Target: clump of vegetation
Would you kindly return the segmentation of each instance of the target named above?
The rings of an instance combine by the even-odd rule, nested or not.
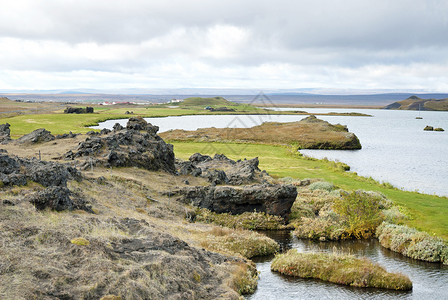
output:
[[[284,220],[279,216],[275,216],[267,214],[263,212],[246,212],[242,214],[236,215],[232,215],[228,213],[224,213],[220,214],[216,213],[204,208],[198,208],[196,211],[196,221],[207,223],[212,223],[217,225],[226,227],[239,229],[258,230],[280,230],[288,227],[284,224]]]
[[[255,292],[258,282],[258,272],[254,263],[250,264],[242,263],[238,265],[238,266],[234,274],[234,278],[232,283],[233,289],[241,295],[251,294]]]
[[[312,190],[305,188],[298,190],[298,196],[292,207],[290,217],[291,221],[297,229],[293,232],[297,237],[320,240],[339,240],[344,232],[340,216],[333,211],[332,206],[335,200],[339,197],[339,193],[329,192],[324,189],[318,189]]]
[[[276,256],[271,265],[271,270],[287,275],[304,278],[315,278],[330,282],[358,287],[370,287],[399,290],[412,290],[412,283],[408,277],[402,274],[396,273],[389,273],[382,267],[365,258],[357,258],[352,255],[333,253],[299,253],[295,248],[285,253]]]
[[[246,258],[250,258],[258,256],[264,256],[273,254],[279,250],[279,245],[273,240],[261,234],[252,231],[229,229],[220,227],[216,227],[208,234],[206,240],[201,242],[201,246],[210,250],[215,251],[233,254],[239,254]]]
[[[406,214],[402,212],[402,208],[397,206],[396,206],[391,207],[391,208],[383,210],[382,213],[384,217],[384,221],[388,223],[399,224],[403,223],[406,220],[410,218],[406,215]]]
[[[358,239],[371,237],[375,232],[376,228],[385,218],[383,211],[387,211],[387,215],[389,219],[403,220],[406,217],[396,209],[392,209],[392,203],[384,195],[374,192],[358,191],[348,192],[340,190],[333,190],[316,188],[315,190],[303,189],[299,190],[298,196],[292,208],[291,217],[292,222],[296,228],[294,234],[300,238],[306,238],[320,240],[336,240],[352,238]]]
[[[323,190],[329,192],[333,190],[335,188],[333,184],[325,181],[320,181],[312,183],[309,185],[309,189],[313,191],[316,190]]]
[[[335,201],[333,207],[334,211],[342,217],[343,222],[347,236],[359,239],[364,238],[369,238],[375,234],[376,228],[380,225],[384,218],[381,212],[381,208],[384,208],[386,202],[382,195],[375,193],[358,190],[357,191],[341,193],[341,197]]]
[[[448,244],[442,239],[417,230],[403,225],[397,225],[384,222],[377,228],[376,234],[382,246],[394,251],[415,259],[432,262],[443,262],[444,264],[448,264]]]
[[[81,237],[77,238],[75,238],[71,240],[71,243],[76,245],[83,246],[87,246],[91,243],[86,239]]]

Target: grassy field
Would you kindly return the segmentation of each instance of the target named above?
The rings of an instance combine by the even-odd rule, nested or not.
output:
[[[351,172],[344,172],[341,164],[329,161],[308,159],[301,157],[289,148],[279,146],[250,144],[218,143],[173,142],[176,158],[187,159],[192,154],[197,152],[210,155],[217,153],[222,153],[232,159],[260,157],[260,169],[265,170],[274,177],[313,178],[319,178],[332,183],[341,189],[354,190],[360,189],[382,192],[397,205],[401,206],[411,218],[405,221],[406,225],[448,239],[448,198],[399,190],[388,184],[381,184],[370,178],[361,177]]]
[[[48,130],[53,134],[62,134],[71,131],[75,133],[86,133],[92,129],[86,127],[96,125],[100,122],[113,119],[126,119],[132,116],[151,117],[181,116],[188,115],[247,114],[271,114],[274,112],[246,104],[233,103],[219,97],[210,99],[196,97],[198,98],[192,98],[181,105],[150,105],[146,106],[140,105],[117,105],[105,106],[93,104],[85,104],[69,105],[73,107],[80,107],[93,106],[95,113],[91,114],[64,114],[63,112],[67,105],[60,103],[52,103],[48,102],[36,103],[28,103],[12,101],[6,98],[0,98],[0,124],[10,123],[11,127],[11,138],[17,138],[43,127]],[[217,107],[228,106],[236,111],[215,111],[211,112],[204,109],[205,105],[211,101],[216,104],[211,106]],[[288,114],[307,115],[307,113],[301,112],[275,112],[275,114]],[[132,114],[126,114],[126,112],[132,112]]]

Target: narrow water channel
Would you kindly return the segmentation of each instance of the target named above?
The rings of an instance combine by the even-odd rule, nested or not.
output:
[[[410,259],[382,247],[376,239],[365,241],[318,242],[297,239],[289,232],[265,232],[265,234],[276,240],[280,244],[282,251],[294,248],[301,252],[330,252],[334,250],[348,252],[354,255],[367,257],[373,261],[380,264],[391,272],[400,272],[406,274],[413,281],[413,291],[405,292],[368,288],[357,288],[344,286],[311,279],[303,279],[284,276],[270,271],[272,257],[259,258],[255,260],[260,276],[256,293],[245,298],[251,300],[260,299],[381,299],[448,299],[448,266],[436,263],[428,263]]]

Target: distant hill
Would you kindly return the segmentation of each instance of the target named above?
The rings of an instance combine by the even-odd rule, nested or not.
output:
[[[408,110],[421,110],[442,111],[448,111],[448,98],[442,99],[423,99],[416,96],[412,96],[404,100],[395,102],[384,107],[385,109]]]
[[[202,106],[235,106],[239,104],[229,101],[222,97],[213,97],[209,98],[195,97],[185,98],[181,103],[180,101],[179,106],[183,107]]]

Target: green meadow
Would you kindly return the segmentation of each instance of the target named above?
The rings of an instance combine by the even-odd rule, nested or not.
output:
[[[342,164],[324,160],[309,159],[301,156],[288,147],[269,145],[224,143],[171,142],[174,146],[176,158],[188,159],[191,154],[198,152],[209,155],[221,153],[232,159],[238,159],[259,157],[260,163],[259,167],[275,177],[290,177],[299,179],[312,178],[318,178],[332,183],[339,188],[347,190],[355,190],[360,189],[368,191],[376,191],[384,194],[404,211],[410,218],[405,224],[423,231],[448,239],[448,198],[400,190],[388,184],[383,184],[369,178],[359,176],[355,173],[344,171]]]

